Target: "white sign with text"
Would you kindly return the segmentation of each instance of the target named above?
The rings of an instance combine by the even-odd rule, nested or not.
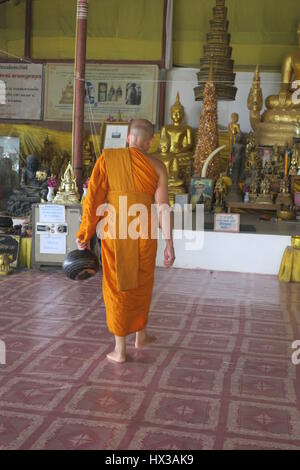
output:
[[[240,214],[239,214],[238,214],[217,213],[214,217],[214,231],[218,232],[222,232],[237,233],[240,231]]]

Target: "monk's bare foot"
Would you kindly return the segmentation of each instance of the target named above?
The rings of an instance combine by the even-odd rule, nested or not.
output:
[[[126,360],[126,356],[123,354],[114,350],[106,356],[108,360],[110,360],[119,363],[124,363]]]
[[[141,334],[137,333],[136,337],[135,346],[137,348],[146,347],[156,341],[157,338],[153,335],[150,335],[146,333],[145,334]]]

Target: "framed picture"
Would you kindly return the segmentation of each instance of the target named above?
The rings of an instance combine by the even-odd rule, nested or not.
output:
[[[127,147],[127,135],[129,127],[129,122],[103,122],[100,127],[100,151],[106,148],[123,148]]]
[[[204,204],[204,210],[210,210],[212,206],[213,192],[213,180],[208,178],[191,178],[190,187],[190,202],[194,210],[196,204]]]
[[[159,81],[159,68],[157,64],[142,64],[138,63],[128,64],[92,64],[88,63],[86,67],[85,92],[85,122],[101,122],[107,120],[109,114],[117,120],[120,111],[125,122],[131,119],[145,118],[155,124],[157,116]],[[44,115],[44,121],[72,121],[73,109],[73,89],[74,65],[70,63],[46,63],[45,68]]]

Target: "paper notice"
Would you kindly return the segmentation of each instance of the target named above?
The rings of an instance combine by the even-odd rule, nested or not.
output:
[[[39,207],[40,216],[39,221],[41,223],[48,223],[50,222],[55,223],[60,223],[65,222],[65,206],[63,205],[47,204],[40,204]]]
[[[66,236],[64,235],[51,235],[44,234],[40,235],[40,253],[47,254],[66,254]]]

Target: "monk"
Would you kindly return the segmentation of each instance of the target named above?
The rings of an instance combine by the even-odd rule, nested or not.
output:
[[[168,268],[173,265],[175,258],[170,218],[168,191],[168,178],[166,169],[163,163],[147,154],[153,138],[153,126],[146,118],[131,121],[127,139],[129,147],[125,149],[105,149],[96,163],[90,179],[87,195],[84,203],[81,225],[77,235],[77,245],[80,250],[88,249],[90,240],[105,218],[103,210],[98,209],[106,203],[115,209],[115,240],[106,233],[113,234],[114,230],[100,230],[103,276],[103,295],[106,308],[106,318],[109,331],[115,335],[115,349],[106,356],[110,360],[122,363],[126,361],[126,336],[136,332],[135,347],[140,348],[154,342],[155,338],[147,333],[146,328],[150,306],[153,286],[157,245],[156,233],[153,238],[151,208],[155,200],[159,220],[166,242],[164,254],[164,265]],[[138,204],[147,209],[146,223],[142,224],[142,217],[138,218],[139,238],[120,236],[120,220],[126,221],[126,230],[135,219],[123,207],[120,196],[127,199],[128,208],[133,204]]]

